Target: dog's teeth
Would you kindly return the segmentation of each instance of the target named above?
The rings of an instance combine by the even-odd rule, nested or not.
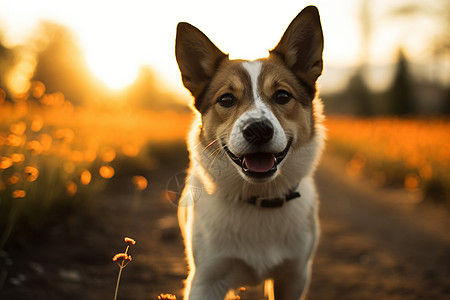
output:
[[[244,172],[250,171],[249,170],[246,164],[245,159],[245,158],[242,159],[242,163],[241,167]]]

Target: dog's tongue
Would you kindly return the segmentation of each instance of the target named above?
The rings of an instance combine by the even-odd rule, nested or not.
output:
[[[248,171],[259,172],[267,172],[272,169],[275,163],[275,159],[273,154],[267,153],[253,153],[255,154],[250,154],[245,156],[244,158],[244,162],[247,167]]]

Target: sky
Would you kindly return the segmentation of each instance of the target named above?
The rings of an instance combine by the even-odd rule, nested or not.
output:
[[[357,66],[365,55],[368,64],[387,65],[394,63],[399,46],[406,46],[408,58],[419,62],[429,55],[429,45],[434,37],[430,35],[440,23],[432,18],[393,18],[391,12],[397,8],[410,3],[415,0],[369,0],[369,16],[374,25],[370,39],[370,51],[363,55],[361,38],[363,34],[360,22],[361,0],[295,0],[260,1],[247,0],[208,1],[164,0],[155,1],[81,0],[1,0],[0,5],[0,27],[7,45],[13,46],[21,43],[33,34],[33,30],[41,20],[48,20],[64,25],[73,31],[78,39],[91,69],[96,76],[113,89],[120,89],[133,82],[141,65],[148,65],[158,72],[161,85],[187,97],[188,93],[182,86],[174,52],[176,26],[179,21],[189,22],[201,30],[225,53],[229,53],[231,58],[253,59],[268,56],[268,50],[274,47],[293,18],[307,5],[316,5],[320,11],[325,41],[324,59],[325,71],[319,83],[326,89],[333,90],[345,84],[345,78],[334,71]],[[379,74],[372,79],[386,85],[388,75]]]

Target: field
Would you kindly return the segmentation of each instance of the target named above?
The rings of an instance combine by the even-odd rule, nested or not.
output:
[[[0,89],[0,294],[8,299],[85,299],[112,298],[118,270],[111,257],[123,248],[123,236],[136,237],[137,244],[130,249],[133,260],[124,272],[118,299],[156,299],[160,293],[172,293],[180,297],[186,273],[182,242],[176,219],[176,206],[163,197],[169,181],[183,172],[188,162],[183,140],[190,123],[191,113],[187,111],[143,111],[115,103],[109,107],[75,106],[60,93],[46,93],[42,83],[35,82],[31,91],[19,99],[10,100]],[[449,186],[449,140],[450,124],[448,119],[403,119],[389,118],[367,119],[329,117],[326,122],[329,140],[326,153],[317,173],[317,184],[320,195],[322,236],[314,268],[310,299],[372,299],[445,299],[449,284],[448,256],[450,243],[446,230],[448,222],[447,211],[439,206],[419,203],[422,198],[448,204]],[[241,299],[263,299],[260,291],[250,291]],[[397,199],[413,199],[408,203]]]
[[[153,150],[160,148],[158,155],[168,155],[165,144],[176,143],[181,144],[189,127],[191,115],[188,111],[145,111],[118,104],[107,107],[76,107],[60,93],[45,93],[45,85],[40,82],[34,82],[29,93],[13,101],[6,99],[6,93],[0,89],[0,207],[1,249],[13,234],[43,226],[55,211],[78,207],[83,209],[95,205],[95,198],[108,182],[118,178],[125,179],[138,190],[148,185],[147,172],[160,163]],[[421,199],[450,204],[450,121],[444,118],[422,119],[377,118],[365,119],[331,116],[326,121],[328,132],[328,150],[348,160],[345,172],[352,177],[366,177],[376,186],[401,187],[409,191],[420,191],[423,195]]]
[[[126,180],[138,190],[145,188],[149,179],[145,175],[148,170],[154,169],[157,162],[152,154],[158,145],[181,142],[190,123],[191,114],[169,111],[151,112],[113,105],[109,107],[76,107],[60,93],[46,94],[44,85],[40,82],[34,82],[30,93],[12,101],[6,98],[6,93],[0,88],[0,250],[9,241],[12,235],[38,230],[48,222],[52,221],[53,215],[69,209],[85,209],[95,205],[96,196],[108,182],[118,177]]]
[[[377,118],[367,119],[343,117],[329,117],[326,122],[328,129],[328,146],[330,150],[347,159],[348,163],[346,167],[347,174],[353,177],[367,176],[375,186],[402,187],[409,191],[420,191],[423,195],[422,199],[443,203],[450,204],[450,120],[445,118],[419,119]]]
[[[0,89],[0,208],[0,249],[4,246],[14,234],[40,228],[56,214],[63,210],[78,208],[83,209],[96,205],[95,197],[108,182],[118,178],[125,180],[137,190],[146,188],[150,179],[146,174],[161,162],[154,155],[170,155],[164,145],[175,143],[179,149],[190,124],[191,113],[184,111],[145,111],[118,104],[107,107],[76,107],[60,93],[45,93],[45,86],[40,82],[34,82],[29,93],[13,101],[6,99],[6,93]],[[444,118],[426,119],[408,119],[386,118],[363,119],[331,116],[327,119],[328,135],[328,150],[347,160],[346,173],[353,177],[367,177],[377,187],[401,187],[409,191],[420,191],[423,195],[421,199],[450,204],[450,121]]]

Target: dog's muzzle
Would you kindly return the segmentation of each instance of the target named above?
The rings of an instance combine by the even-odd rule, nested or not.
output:
[[[289,151],[292,144],[292,137],[288,142],[284,150],[278,153],[257,152],[245,154],[241,156],[238,156],[231,152],[225,143],[222,143],[225,150],[228,155],[234,163],[241,167],[243,173],[248,176],[253,178],[260,179],[267,178],[273,175],[277,171],[277,167],[283,160],[286,156]]]

